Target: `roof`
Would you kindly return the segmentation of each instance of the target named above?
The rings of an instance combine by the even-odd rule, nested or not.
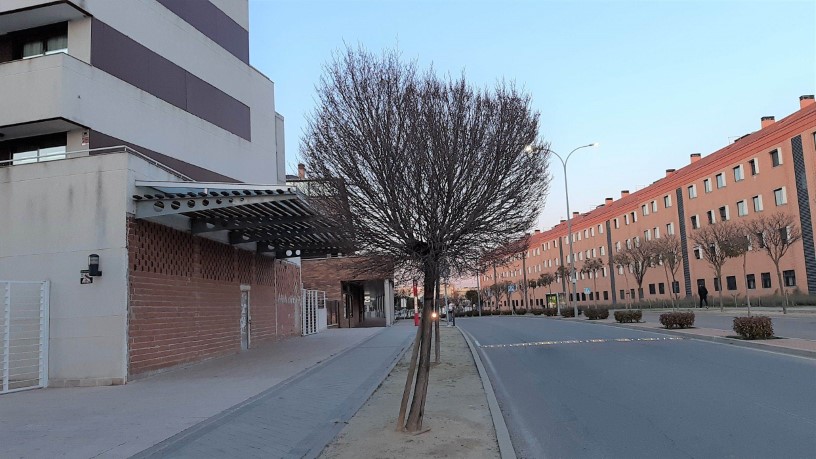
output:
[[[341,237],[341,231],[316,213],[302,193],[291,186],[189,182],[164,182],[136,181],[136,193],[132,197],[135,202],[135,215],[137,219],[148,219],[167,224],[180,217],[188,219],[189,231],[194,234],[222,233],[230,244],[254,244],[259,253],[273,253],[279,258],[298,256],[306,258],[354,252],[350,242]]]

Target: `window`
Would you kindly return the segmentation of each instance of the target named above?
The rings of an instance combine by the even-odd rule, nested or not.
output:
[[[762,199],[762,195],[757,195],[759,196],[755,196],[752,198],[754,210],[756,212],[760,212],[763,210]]]
[[[637,222],[637,215],[635,211],[631,212],[631,218],[633,223],[636,222]]]
[[[665,284],[661,282],[661,283],[658,284],[658,290],[659,294],[665,294]]]
[[[652,212],[657,212],[658,208],[657,207],[657,201],[653,200],[651,203]]]
[[[787,202],[786,195],[786,191],[785,187],[783,187],[774,190],[775,203],[777,207],[778,206],[785,205]]]
[[[655,227],[653,230],[654,237],[655,239],[659,239],[660,237],[659,227]]]
[[[666,226],[666,231],[667,235],[674,235],[674,228],[673,223],[668,223]]]
[[[745,216],[748,214],[746,202],[743,200],[737,202],[738,214],[739,217]]]
[[[593,226],[591,229],[590,227],[590,234],[593,238],[595,235],[595,231]]]
[[[642,206],[642,214],[645,216],[649,215],[649,209],[647,205],[645,204],[643,205]]]
[[[754,176],[758,174],[759,173],[758,162],[757,158],[752,158],[754,159],[749,160],[748,164],[749,164],[751,172],[751,175]]]
[[[731,291],[737,290],[737,286],[736,277],[734,276],[727,276],[726,281],[728,290]]]
[[[733,168],[734,177],[734,181],[737,182],[742,181],[744,178],[743,166],[739,164],[739,166]]]
[[[680,286],[679,281],[673,281],[672,284],[672,289],[673,293],[679,294],[680,292]]]
[[[626,247],[627,249],[631,249],[632,248],[631,244],[631,240],[630,239],[626,239],[625,244],[626,242]]]
[[[624,221],[625,225],[629,225],[629,215],[627,214],[625,215],[624,216]]]
[[[770,273],[769,272],[767,273],[761,273],[761,278],[762,288],[771,288],[772,286]]]
[[[648,241],[651,240],[651,230],[648,229],[644,231],[644,240]]]
[[[609,298],[609,292],[607,291],[603,291],[603,298],[606,302]]]
[[[631,288],[630,291],[631,298],[634,298],[635,296],[635,289],[633,288]],[[641,296],[642,298],[642,295]]]
[[[697,185],[692,185],[688,187],[688,193],[689,199],[693,199],[697,197],[696,186]]]
[[[66,148],[65,146],[54,146],[56,147],[37,148],[12,154],[12,165],[17,165],[31,163],[50,161],[65,158]]]
[[[597,226],[598,232],[599,234],[603,234],[604,233],[602,224]]]
[[[708,223],[710,224],[714,224],[716,220],[715,221],[715,217],[713,211],[707,211],[706,214]]]
[[[615,229],[619,229],[620,227],[619,220],[620,219],[616,218],[614,220],[614,227]]]
[[[586,228],[583,232],[584,238],[588,237],[588,231]]]
[[[702,259],[702,249],[698,246],[693,249],[695,259]]]
[[[622,301],[625,297],[625,292],[622,288],[620,291],[620,298]]]
[[[699,229],[700,227],[699,217],[696,215],[692,216],[690,218],[692,229]]]
[[[785,270],[787,271],[783,271],[783,281],[785,286],[788,287],[792,287],[796,286],[796,280],[795,271],[793,270]]]
[[[44,55],[48,55],[62,52],[66,53],[68,48],[67,39],[67,24],[64,23],[56,26],[41,29],[36,34],[36,38],[31,38],[22,44],[21,54],[17,55],[23,59],[27,59]]]
[[[605,256],[606,255],[605,251],[605,247],[601,246],[599,249],[600,253],[601,256]]]
[[[656,285],[652,283],[653,284],[649,284],[649,292],[652,296],[653,295],[656,293]]]
[[[725,221],[729,220],[730,216],[729,209],[727,205],[719,208],[719,213],[721,221]]]
[[[671,196],[669,195],[667,195],[663,197],[664,203],[664,207],[667,208],[668,208],[672,206]]]
[[[746,277],[746,282],[747,288],[751,290],[756,289],[756,282],[755,275],[753,274],[748,274]]]
[[[704,182],[704,189],[705,193],[709,193],[712,192],[711,180],[709,179],[704,179],[703,184]]]
[[[777,149],[770,152],[772,167],[777,167],[781,165],[782,163],[782,159],[781,154],[779,149]]]
[[[720,281],[720,279],[716,277],[714,279],[714,290],[718,292],[721,288]]]
[[[725,177],[723,173],[720,173],[715,176],[718,189],[723,188],[726,186]]]
[[[616,252],[620,252],[621,248],[621,244],[620,241],[617,241],[615,244],[615,246]]]

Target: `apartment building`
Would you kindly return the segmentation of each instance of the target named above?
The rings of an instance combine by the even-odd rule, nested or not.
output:
[[[691,154],[689,164],[679,169],[667,169],[664,177],[636,192],[622,191],[618,199],[608,197],[592,211],[572,214],[573,249],[575,256],[577,303],[582,304],[617,304],[643,300],[668,299],[674,290],[681,298],[696,295],[698,286],[704,284],[711,294],[722,288],[726,295],[766,296],[785,291],[812,294],[816,293],[816,260],[814,256],[814,222],[811,216],[816,197],[816,103],[813,95],[800,96],[798,111],[778,121],[771,117],[763,117],[758,130],[709,155]],[[742,221],[779,211],[793,215],[803,239],[793,244],[781,263],[784,285],[780,286],[772,263],[764,252],[755,248],[747,253],[745,274],[740,260],[730,260],[723,268],[723,280],[718,279],[692,239],[692,233],[700,227],[724,220]],[[521,286],[526,275],[527,281],[538,279],[543,272],[556,273],[560,267],[569,265],[569,242],[566,221],[546,231],[537,231],[531,236],[528,250],[506,265],[481,273],[482,288],[507,281],[518,286],[508,301],[504,293],[498,298],[499,306],[524,306]],[[610,257],[624,249],[645,240],[657,239],[672,234],[679,238],[684,256],[675,281],[659,264],[647,270],[641,291],[631,270],[610,264]],[[599,258],[605,265],[594,274],[580,272],[584,262]],[[552,291],[565,292],[567,283],[562,275],[552,287]],[[543,304],[541,290],[535,304]]]
[[[254,343],[301,333],[301,286],[298,254],[333,254],[339,250],[330,230],[315,228],[316,214],[302,194],[285,183],[284,119],[275,111],[274,82],[249,65],[248,0],[5,0],[0,3],[0,263],[0,291],[3,368],[1,392],[31,387],[117,384],[164,369],[247,349]]]

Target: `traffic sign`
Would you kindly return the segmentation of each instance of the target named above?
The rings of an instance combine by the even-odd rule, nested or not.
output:
[[[591,289],[588,287],[587,287],[584,289],[584,293],[588,295],[591,294]]]

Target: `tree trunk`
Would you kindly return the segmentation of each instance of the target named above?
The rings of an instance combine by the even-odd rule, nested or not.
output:
[[[593,271],[593,286],[595,298],[595,302],[596,306],[598,305],[599,301],[599,293],[597,289],[597,280],[595,276],[595,274]]]
[[[436,279],[436,266],[425,268],[424,289],[424,300],[420,326],[422,330],[417,373],[411,406],[406,425],[407,432],[416,432],[421,431],[430,372],[431,331],[432,323],[431,313],[433,309],[433,290]]]
[[[719,281],[719,286],[718,295],[721,312],[724,312],[723,295],[722,297],[723,289],[721,272],[721,268],[717,270],[716,269],[717,278]]]
[[[788,300],[787,296],[787,292],[785,291],[782,277],[781,272],[779,268],[778,261],[775,265],[780,291],[782,295],[784,300],[783,307],[783,314],[787,313]]]
[[[436,287],[435,294],[436,296],[435,303],[437,306],[437,319],[433,321],[433,329],[435,349],[434,351],[435,363],[439,363],[440,359],[440,344],[439,323],[441,315],[439,313],[441,309],[438,306],[441,292],[440,289],[440,278],[436,278]],[[447,308],[447,304],[443,307]],[[446,309],[446,317],[448,313]]]
[[[411,359],[409,366],[400,407],[400,409],[396,426],[397,431],[401,431],[405,429],[405,417],[408,403],[411,391],[411,387],[416,373],[416,366],[419,348],[422,337],[422,333],[423,327],[419,326],[417,329]]]
[[[668,267],[664,261],[664,270],[666,277],[667,283],[669,283],[670,291],[670,297],[673,311],[675,310],[675,306],[673,290],[673,283],[670,282],[669,277],[669,271]]]
[[[743,276],[746,283],[746,297],[748,313],[749,318],[751,315],[751,308],[750,295],[747,283],[747,251],[743,253]]]

